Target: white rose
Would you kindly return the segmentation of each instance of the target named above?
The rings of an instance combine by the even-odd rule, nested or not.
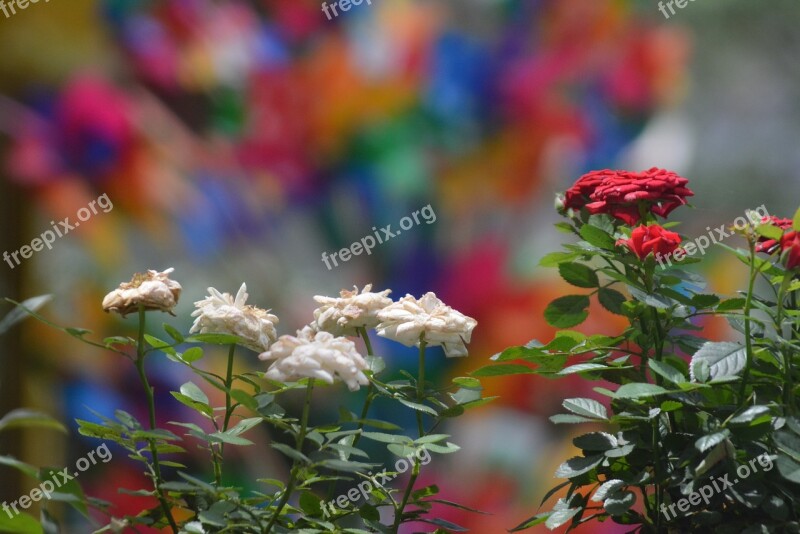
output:
[[[123,317],[130,313],[138,311],[140,305],[144,306],[145,310],[158,310],[172,314],[172,310],[177,304],[182,288],[179,283],[169,278],[169,274],[173,272],[173,267],[161,272],[150,270],[146,273],[138,273],[133,276],[130,282],[122,282],[118,288],[106,295],[102,304],[104,311],[109,312],[117,312]]]
[[[308,325],[295,336],[283,335],[269,349],[258,357],[263,360],[274,360],[265,376],[270,379],[282,382],[290,382],[305,378],[316,378],[330,384],[341,378],[352,392],[369,383],[363,371],[367,369],[367,362],[357,351],[354,343],[344,337],[336,337],[328,332],[318,331]]]
[[[363,327],[368,329],[373,328],[379,323],[377,313],[393,302],[388,296],[392,290],[385,290],[381,292],[371,292],[372,285],[368,283],[360,293],[356,286],[353,291],[341,290],[339,298],[320,296],[313,297],[321,306],[314,311],[315,325],[317,329],[336,335],[343,335],[358,336],[357,328]]]
[[[428,293],[418,300],[411,295],[407,295],[378,313],[381,322],[377,327],[378,335],[397,341],[407,346],[419,346],[422,333],[427,344],[431,346],[442,345],[447,357],[467,356],[466,344],[470,342],[472,331],[477,325],[477,321],[447,306],[432,292]]]
[[[189,333],[223,333],[236,335],[243,340],[243,345],[257,352],[261,352],[268,349],[271,343],[275,341],[277,336],[275,326],[279,321],[278,317],[265,310],[246,304],[248,296],[246,285],[244,282],[235,297],[228,293],[221,293],[213,287],[208,288],[210,295],[205,299],[195,302],[196,309],[191,315],[196,318]]]

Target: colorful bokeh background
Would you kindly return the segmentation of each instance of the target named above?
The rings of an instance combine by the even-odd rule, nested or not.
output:
[[[766,6],[745,0],[693,2],[666,20],[654,2],[629,0],[372,0],[328,20],[317,0],[53,0],[0,19],[0,213],[2,251],[14,251],[105,193],[114,205],[14,268],[0,262],[0,295],[21,299],[48,292],[55,296],[43,313],[57,323],[92,329],[97,337],[131,332],[134,322],[103,314],[101,297],[137,270],[173,268],[184,289],[176,316],[153,319],[154,333],[163,320],[188,332],[193,304],[212,286],[231,293],[247,281],[252,302],[280,316],[280,333],[290,333],[310,320],[314,297],[369,282],[398,296],[435,291],[445,302],[478,320],[468,358],[452,361],[433,351],[431,377],[443,383],[479,367],[502,348],[553,335],[541,316],[548,301],[569,291],[555,273],[536,264],[565,237],[554,230],[553,196],[587,170],[609,167],[674,169],[691,179],[694,207],[675,211],[684,235],[697,236],[763,203],[773,215],[791,215],[800,200],[797,141],[800,132],[797,3],[777,0]],[[557,465],[573,454],[570,429],[548,423],[564,396],[593,395],[585,382],[519,378],[486,379],[486,393],[500,398],[446,427],[463,450],[427,465],[420,483],[437,483],[444,498],[489,512],[490,516],[442,509],[442,517],[481,533],[502,533],[536,513]],[[0,339],[0,414],[20,405],[45,409],[69,425],[69,437],[33,432],[0,439],[0,454],[13,453],[36,465],[66,465],[98,444],[78,436],[71,421],[122,408],[142,417],[141,397],[132,369],[114,356],[88,348],[61,333],[30,322]],[[116,491],[146,486],[142,473],[119,452],[113,461],[81,476],[86,492],[116,502],[120,514],[136,512],[144,501]],[[427,205],[436,215],[365,254],[328,269],[321,258]],[[254,478],[285,475],[285,461],[263,444],[276,437],[263,433],[257,447],[239,449],[230,482],[255,489]],[[164,358],[152,363],[162,423],[187,416],[168,393],[190,378]],[[715,290],[733,294],[741,285],[741,270],[722,254],[712,251],[701,268]],[[361,397],[333,387],[317,397],[317,417],[359,404]],[[376,350],[389,360],[389,374],[415,367],[414,353],[375,338]],[[617,318],[597,307],[580,331],[609,334],[623,327]],[[0,467],[0,498],[12,501],[31,485]],[[704,335],[719,339],[733,335],[724,323],[708,323]],[[263,369],[254,354],[239,352],[238,368]],[[584,532],[622,532],[618,526],[603,523]],[[220,368],[223,356],[211,354],[205,365]],[[375,417],[397,417],[378,404]],[[88,531],[75,517],[70,532]]]

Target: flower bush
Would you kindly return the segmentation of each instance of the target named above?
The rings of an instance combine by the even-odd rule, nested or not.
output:
[[[552,510],[539,513],[512,529],[517,532],[542,523],[553,529],[609,520],[628,526],[631,532],[800,532],[800,423],[796,402],[800,356],[800,237],[800,209],[792,220],[748,214],[749,221],[734,227],[745,246],[739,249],[719,244],[749,269],[747,288],[738,295],[724,296],[704,292],[705,280],[684,266],[703,260],[689,257],[669,269],[657,262],[658,256],[676,251],[682,237],[658,223],[693,194],[686,179],[656,168],[640,173],[606,170],[585,174],[555,203],[567,220],[556,226],[578,240],[542,258],[541,265],[557,268],[564,281],[590,293],[563,296],[550,303],[543,314],[549,324],[560,329],[552,340],[511,347],[491,358],[496,362],[475,372],[474,377],[528,373],[554,379],[576,374],[595,383],[596,398],[567,398],[562,402],[567,413],[552,416],[552,422],[561,425],[592,425],[590,431],[573,439],[582,455],[564,461],[554,474],[565,481],[553,488],[541,503],[557,493],[560,497]],[[607,310],[628,320],[624,330],[587,335],[573,330],[588,317],[591,296]],[[725,318],[740,335],[736,341],[711,341],[703,338],[702,320],[713,316]]]
[[[53,494],[86,515],[91,507],[109,518],[97,532],[121,532],[143,526],[184,534],[212,532],[258,533],[299,532],[397,532],[405,522],[423,522],[444,530],[461,528],[430,513],[434,505],[465,507],[437,498],[437,486],[415,487],[421,466],[431,461],[431,454],[450,454],[460,449],[446,434],[433,432],[446,420],[491,400],[482,397],[480,381],[469,377],[455,378],[450,388],[435,387],[425,380],[426,347],[441,345],[448,356],[464,356],[476,321],[450,308],[430,292],[418,300],[408,295],[395,304],[389,297],[390,290],[373,293],[369,284],[361,291],[342,291],[340,298],[314,297],[320,305],[310,324],[293,335],[277,336],[278,316],[249,304],[245,283],[234,296],[209,287],[209,297],[195,303],[194,323],[187,336],[168,324],[163,324],[164,337],[157,337],[147,326],[154,310],[172,314],[182,289],[169,270],[138,274],[104,297],[103,309],[122,315],[137,314],[136,337],[118,336],[92,342],[86,329],[57,327],[42,317],[27,300],[19,309],[88,344],[113,351],[133,364],[140,380],[149,420],[143,422],[119,409],[112,418],[96,414],[97,421],[77,420],[80,434],[115,443],[140,464],[152,482],[152,488],[130,492],[153,498],[157,505],[132,516],[117,517],[106,501],[86,498],[77,484]],[[250,438],[258,425],[268,425],[290,441],[268,443],[291,464],[288,477],[256,480],[260,491],[248,491],[222,483],[230,447],[256,446]],[[192,372],[198,379],[185,383],[171,396],[206,422],[171,421],[166,429],[158,427],[155,397],[145,365],[153,357],[164,357]],[[366,398],[358,415],[341,406],[338,419],[309,424],[314,389],[342,382],[353,392],[367,386]],[[418,376],[405,373],[401,380],[382,381],[383,359],[373,353],[369,331],[419,349]],[[394,422],[370,418],[370,407],[377,398],[383,398],[416,415],[416,433],[407,437]],[[359,445],[363,439],[382,444],[411,471],[405,477],[375,461]],[[205,451],[212,479],[191,471],[181,463],[191,445]],[[209,372],[201,364],[210,346],[227,347],[226,375]],[[265,371],[236,373],[240,347],[255,352],[270,365]],[[337,491],[352,489],[357,483],[365,501],[338,509],[324,504]],[[30,532],[32,518],[22,513],[20,519],[0,526],[12,532]],[[301,414],[283,407],[285,399],[300,389],[304,399]],[[39,479],[50,475],[16,460],[3,462]],[[213,406],[206,391],[211,387],[224,393],[225,406]],[[403,481],[399,486],[379,482],[373,472],[381,472],[381,479]]]

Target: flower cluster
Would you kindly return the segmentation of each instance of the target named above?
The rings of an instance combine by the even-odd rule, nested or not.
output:
[[[686,187],[688,180],[671,171],[656,168],[641,172],[635,172],[620,170],[608,170],[593,171],[583,176],[571,187],[566,191],[563,204],[564,208],[578,210],[585,207],[591,214],[607,213],[629,225],[637,224],[641,219],[643,212],[648,212],[665,218],[676,208],[686,203],[686,197],[693,196],[693,192]]]
[[[191,333],[221,333],[237,336],[240,344],[260,353],[259,359],[273,361],[265,376],[270,379],[284,382],[307,378],[317,378],[329,384],[341,379],[352,391],[369,382],[366,376],[367,362],[347,336],[356,336],[367,329],[375,329],[380,336],[397,341],[407,346],[418,345],[423,342],[428,346],[442,346],[447,357],[468,355],[466,347],[477,322],[446,305],[431,292],[417,300],[409,294],[394,303],[388,296],[392,290],[373,292],[370,283],[360,291],[357,287],[352,291],[342,290],[339,297],[314,296],[315,301],[321,306],[314,311],[314,320],[295,335],[284,335],[278,338],[275,326],[280,320],[269,311],[247,304],[247,286],[243,283],[235,296],[208,287],[209,296],[195,303]],[[135,275],[131,283],[125,283],[105,297],[103,304],[104,310],[117,312],[124,316],[144,305],[144,310],[159,310],[171,313],[180,295],[181,285],[169,278],[172,268],[163,272],[151,271],[144,275]]]

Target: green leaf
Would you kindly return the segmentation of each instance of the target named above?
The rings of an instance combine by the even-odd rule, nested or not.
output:
[[[517,364],[496,364],[482,367],[471,373],[472,376],[481,377],[489,377],[522,374],[535,374],[536,370],[528,366]]]
[[[539,266],[544,267],[555,267],[561,263],[571,261],[576,258],[580,256],[580,254],[576,252],[553,252],[544,256],[539,262]]]
[[[782,452],[792,457],[796,461],[800,461],[800,437],[791,432],[783,431],[779,431],[774,434],[774,439],[778,449]]]
[[[103,339],[103,343],[107,348],[111,348],[115,345],[130,346],[135,346],[136,342],[135,340],[129,337],[119,336],[111,336]]]
[[[624,481],[617,479],[610,479],[599,486],[592,496],[591,500],[595,502],[602,502],[611,494],[622,488],[626,485]]]
[[[7,314],[0,323],[0,335],[4,334],[8,330],[28,316],[29,312],[25,309],[35,312],[52,299],[52,295],[43,295],[24,300],[19,304],[6,298],[6,300],[13,303],[17,306]]]
[[[240,437],[232,434],[228,432],[215,432],[208,435],[211,441],[229,444],[237,446],[245,446],[252,445],[253,442],[245,438]]]
[[[663,412],[668,412],[677,410],[683,408],[683,404],[680,402],[672,400],[666,400],[661,403],[660,408]]]
[[[10,518],[8,514],[4,512],[0,514],[0,532],[20,534],[43,534],[43,529],[39,522],[32,516],[26,513],[21,513]]]
[[[383,430],[401,430],[401,427],[393,423],[388,422],[380,420],[372,419],[360,419],[353,422],[362,423],[366,426],[376,428]]]
[[[779,472],[785,479],[795,483],[800,484],[800,463],[783,453],[779,453],[775,462]]]
[[[620,447],[613,449],[605,451],[605,456],[611,458],[619,458],[624,457],[633,452],[634,448],[634,444],[627,444]]]
[[[19,460],[11,456],[1,455],[0,458],[0,465],[4,465],[8,467],[11,467],[33,478],[38,478],[38,470],[37,468]]]
[[[438,416],[437,412],[432,408],[426,405],[414,402],[412,402],[402,398],[397,398],[398,401],[408,407],[416,411],[422,412],[434,416]]]
[[[251,410],[256,411],[259,405],[257,399],[243,390],[233,389],[230,396],[242,405]]]
[[[746,303],[746,298],[733,298],[722,301],[716,308],[717,311],[730,311],[743,309]]]
[[[666,379],[673,384],[680,384],[688,381],[686,377],[678,370],[667,363],[651,359],[648,363],[649,366],[652,371]]]
[[[213,333],[205,333],[203,334],[195,334],[185,339],[186,342],[193,343],[203,343],[221,345],[230,345],[239,343],[240,339],[239,337],[231,334]]]
[[[250,418],[244,419],[240,421],[233,427],[227,430],[227,434],[238,436],[260,424],[264,420],[258,416],[254,418]]]
[[[587,309],[590,305],[590,301],[588,297],[584,295],[570,295],[555,299],[545,308],[544,317],[549,325],[559,328],[569,328],[577,325],[581,323],[587,318],[589,313]]]
[[[79,483],[75,480],[63,481],[60,476],[61,470],[56,468],[42,467],[39,471],[39,480],[43,482],[49,480],[55,484],[57,488],[57,493],[53,493],[51,499],[58,501],[66,502],[85,517],[88,517],[88,511],[87,500]],[[77,476],[77,471],[72,475]]]
[[[368,439],[384,443],[396,443],[409,445],[413,442],[410,437],[400,434],[395,435],[381,432],[362,432],[362,436]]]
[[[730,424],[747,424],[761,417],[770,413],[770,409],[766,406],[760,405],[754,405],[756,406],[751,406],[741,413],[730,420]]]
[[[33,427],[48,428],[58,430],[64,433],[67,432],[66,428],[58,421],[48,415],[41,412],[29,409],[21,409],[13,410],[0,419],[0,432],[8,429],[25,427],[26,428]]]
[[[616,225],[617,220],[609,214],[602,213],[604,214],[594,214],[589,216],[588,220],[588,224],[595,227],[599,228],[609,234],[613,235],[615,231]]]
[[[176,352],[172,346],[172,345],[154,336],[145,333],[144,337],[147,342],[151,347],[155,349],[160,350],[168,354],[174,355]]]
[[[603,230],[595,226],[585,225],[580,228],[580,234],[583,239],[590,244],[596,247],[609,250],[614,250],[616,241],[613,237]]]
[[[590,418],[572,414],[557,414],[549,417],[550,421],[556,424],[568,424],[591,423],[596,423],[598,420]]]
[[[668,298],[664,296],[652,293],[648,293],[640,290],[632,286],[628,286],[628,289],[631,295],[637,300],[644,303],[649,306],[662,309],[668,309],[673,306],[673,302]]]
[[[569,504],[563,498],[558,500],[549,516],[548,517],[545,523],[550,530],[553,530],[563,525],[572,519],[582,508],[569,508]],[[586,228],[587,226],[582,227]]]
[[[626,301],[626,297],[623,294],[616,290],[605,287],[601,287],[598,292],[598,300],[603,307],[610,312],[618,315],[622,315],[622,304]]]
[[[297,461],[304,463],[310,463],[310,460],[304,454],[285,444],[279,443],[272,443],[270,446],[281,452],[290,458]]]
[[[570,262],[559,264],[558,268],[560,276],[567,282],[575,286],[583,288],[593,288],[599,286],[599,280],[594,270],[587,266],[579,263]]]
[[[595,400],[586,398],[570,398],[563,401],[562,406],[577,415],[596,419],[607,420],[607,410],[602,404]]]
[[[557,478],[573,478],[589,472],[602,462],[604,459],[604,455],[592,455],[594,456],[582,457],[574,457],[561,464],[557,469],[554,476]]]
[[[172,326],[164,322],[163,327],[166,333],[175,341],[180,344],[184,342],[184,336],[177,330]]]
[[[462,387],[472,389],[481,389],[481,382],[475,378],[467,377],[457,377],[452,380],[453,383]]]
[[[720,303],[720,300],[718,296],[711,294],[696,294],[692,296],[691,301],[692,305],[696,307],[701,309],[714,307]]]
[[[725,440],[730,434],[729,430],[725,430],[720,432],[716,432],[699,438],[695,441],[695,448],[701,452],[704,452]]]
[[[210,418],[212,417],[213,411],[209,405],[195,401],[189,397],[183,394],[176,392],[171,392],[172,396],[181,403],[203,414]]]
[[[798,208],[793,217],[793,224],[792,226],[794,231],[796,231],[800,232],[800,208]]]
[[[603,364],[589,363],[583,363],[577,364],[564,368],[556,373],[563,376],[577,373],[586,372],[605,370],[610,369],[616,369]]]
[[[205,393],[196,385],[192,382],[187,382],[181,386],[180,391],[183,395],[193,400],[202,404],[208,405],[209,400]]]
[[[439,444],[427,443],[423,444],[423,449],[429,450],[435,453],[440,454],[448,454],[453,453],[459,451],[461,447],[451,442],[447,442],[443,445]]]
[[[613,435],[603,432],[592,432],[577,437],[572,440],[575,446],[585,451],[604,451],[616,448],[618,445],[618,441]]]
[[[450,437],[450,435],[446,434],[430,434],[414,440],[415,445],[416,444],[434,443],[442,441]]]
[[[620,516],[626,513],[636,502],[636,497],[634,493],[629,491],[619,491],[610,495],[604,502],[604,507],[607,512],[613,516]]]
[[[667,390],[657,385],[648,383],[629,383],[620,387],[615,393],[615,398],[620,399],[634,399],[644,397],[648,397],[667,393]]]
[[[200,347],[191,347],[185,351],[181,354],[181,358],[184,362],[188,363],[192,363],[200,359],[204,356],[204,350]]]
[[[758,224],[755,228],[756,233],[768,239],[781,240],[784,231],[770,223],[764,223],[762,224]]]
[[[690,367],[693,379],[694,377],[695,366],[702,361],[707,363],[709,367],[710,377],[714,379],[726,376],[737,376],[744,368],[746,364],[746,348],[738,343],[730,342],[707,342],[694,354],[691,360]]]
[[[387,444],[387,449],[398,458],[408,458],[415,454],[416,450],[411,444],[393,443]]]

